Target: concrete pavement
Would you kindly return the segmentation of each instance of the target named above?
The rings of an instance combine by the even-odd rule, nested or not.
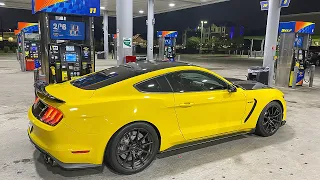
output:
[[[19,65],[14,56],[0,56],[0,166],[0,178],[6,180],[29,180],[46,179],[51,180],[75,179],[88,180],[92,179],[124,180],[173,180],[249,180],[266,179],[285,180],[289,179],[306,180],[320,179],[319,171],[320,163],[320,92],[319,73],[316,77],[315,88],[282,89],[288,102],[288,122],[274,137],[264,138],[253,135],[240,136],[160,155],[158,159],[148,168],[139,174],[128,176],[123,176],[112,173],[108,168],[104,167],[97,169],[93,169],[66,171],[56,167],[49,167],[45,165],[39,153],[28,140],[27,131],[28,122],[27,117],[27,111],[34,99],[33,90],[33,72],[20,72]],[[181,57],[186,61],[207,67],[224,76],[246,79],[247,68],[254,64],[260,65],[260,61],[239,60],[229,61],[222,59],[215,59],[200,61],[195,57],[189,58]],[[116,65],[115,61],[97,60],[97,70]]]

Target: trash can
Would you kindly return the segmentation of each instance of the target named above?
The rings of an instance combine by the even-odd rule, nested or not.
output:
[[[125,59],[126,64],[127,63],[132,62],[136,62],[137,59],[136,56],[126,56]]]
[[[33,71],[35,68],[35,64],[34,59],[26,59],[25,63],[26,61],[26,71]]]
[[[252,81],[256,81],[266,85],[268,85],[269,75],[269,68],[267,67],[254,66],[256,67],[252,67],[248,69],[248,74],[247,79]]]

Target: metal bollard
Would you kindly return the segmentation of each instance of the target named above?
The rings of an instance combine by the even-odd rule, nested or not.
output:
[[[181,55],[178,55],[177,60],[179,62],[181,58]]]
[[[313,84],[315,72],[315,65],[312,65],[310,71],[309,83],[309,87],[313,87]]]
[[[296,88],[297,80],[297,75],[299,71],[299,67],[295,66],[294,69],[293,77],[292,82],[292,89],[295,89]]]

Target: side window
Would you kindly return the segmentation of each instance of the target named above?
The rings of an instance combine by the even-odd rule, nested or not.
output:
[[[136,89],[143,92],[171,92],[172,94],[172,90],[168,82],[164,76],[160,76],[162,77],[159,77],[142,82],[135,85]]]
[[[227,89],[227,83],[218,78],[213,75],[204,72],[198,71],[183,71],[179,72],[173,73],[167,75],[167,77],[175,93],[176,92],[182,92],[180,93],[187,92],[196,92],[207,91],[222,90]]]

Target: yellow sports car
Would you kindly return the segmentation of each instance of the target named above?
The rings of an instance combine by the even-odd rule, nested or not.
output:
[[[286,121],[286,103],[282,92],[259,83],[234,79],[226,79],[206,69],[185,63],[170,62],[144,61],[146,62],[130,63],[107,69],[61,84],[47,85],[38,81],[35,85],[38,97],[29,111],[30,126],[27,131],[31,141],[43,154],[47,163],[56,164],[64,168],[80,168],[101,166],[105,162],[115,171],[122,174],[132,174],[144,170],[155,158],[157,153],[188,143],[225,136],[254,132],[262,136],[272,136]]]

